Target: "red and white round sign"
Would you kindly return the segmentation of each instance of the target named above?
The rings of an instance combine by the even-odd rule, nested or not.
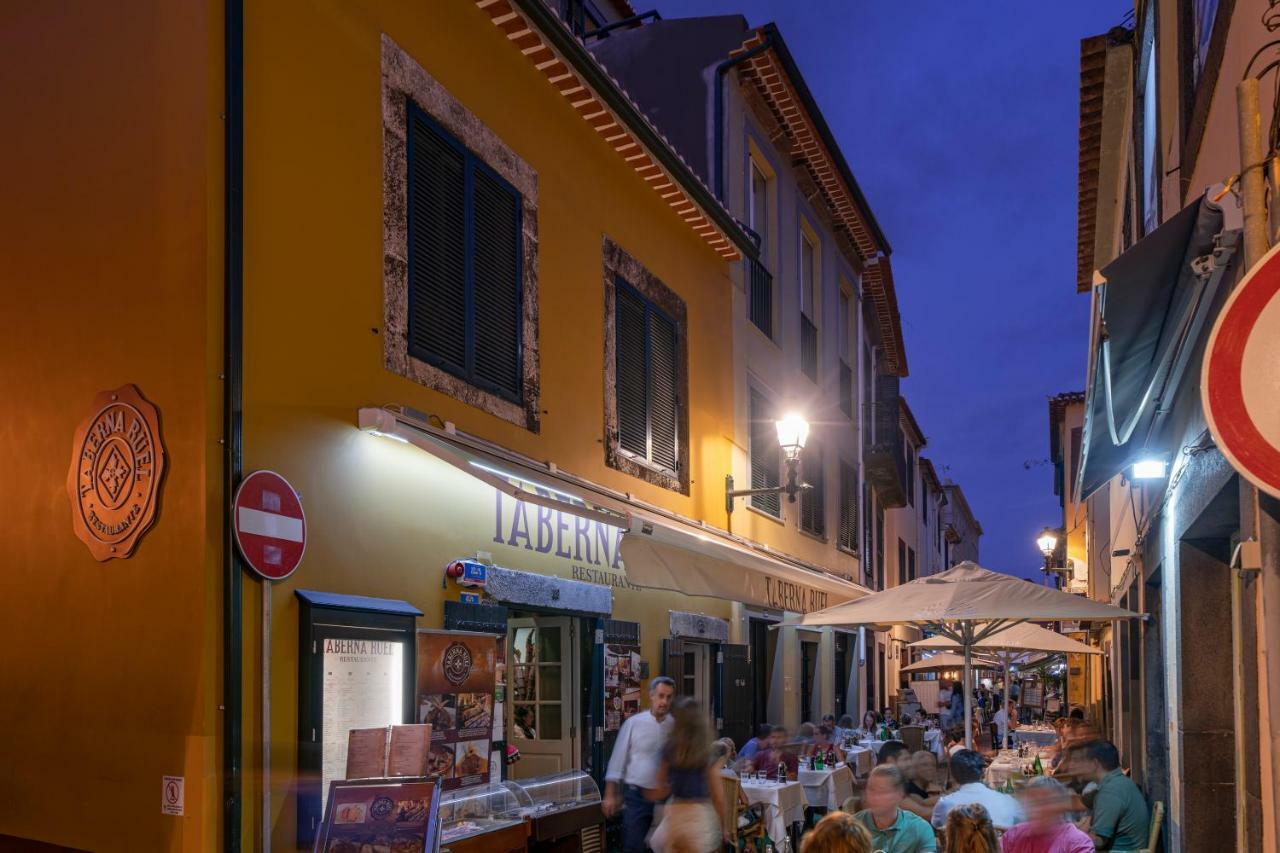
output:
[[[1280,498],[1280,253],[1280,244],[1253,267],[1228,298],[1210,335],[1203,363],[1201,387],[1202,403],[1214,441],[1229,462],[1246,478],[1263,491]]]
[[[253,570],[268,580],[281,580],[289,576],[298,566],[304,554],[306,541],[306,520],[300,499],[290,483],[277,473],[260,469],[248,475],[239,486],[233,502],[233,520],[236,542],[243,557]]]

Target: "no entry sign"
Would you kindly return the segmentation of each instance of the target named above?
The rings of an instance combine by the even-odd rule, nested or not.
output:
[[[243,480],[235,495],[233,506],[233,522],[237,544],[242,555],[251,568],[266,579],[279,580],[286,578],[297,568],[304,554],[306,541],[306,519],[299,497],[289,482],[275,472],[259,469]]]
[[[1201,400],[1211,432],[1221,452],[1242,475],[1266,493],[1280,497],[1280,253],[1278,245],[1251,269],[1226,301],[1210,336],[1202,368]]]

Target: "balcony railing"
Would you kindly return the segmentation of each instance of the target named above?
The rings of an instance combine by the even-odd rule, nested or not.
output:
[[[816,382],[818,377],[818,335],[816,327],[807,315],[801,314],[800,342],[801,356],[801,371],[812,380]]]
[[[771,274],[759,260],[752,259],[748,262],[748,301],[749,319],[767,336],[772,338],[773,300],[773,284]]]
[[[877,374],[874,378],[874,399],[865,415],[864,428],[864,477],[872,485],[883,506],[887,508],[901,507],[907,504],[904,441],[900,423],[900,410],[898,377]]]

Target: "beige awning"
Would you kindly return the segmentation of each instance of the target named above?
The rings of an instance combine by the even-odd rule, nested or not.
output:
[[[865,596],[870,590],[843,578],[768,551],[748,541],[719,530],[673,516],[565,472],[551,465],[520,457],[482,442],[431,426],[409,412],[392,407],[359,409],[358,424],[363,430],[411,444],[517,500],[624,529],[620,546],[625,574],[630,584],[740,602],[760,607],[806,613]]]
[[[629,580],[637,585],[677,591],[690,595],[714,597],[769,608],[802,613],[808,613],[868,595],[866,588],[837,576],[805,567],[767,554],[731,538],[638,510],[632,513],[633,523],[629,532],[624,535],[620,547]]]

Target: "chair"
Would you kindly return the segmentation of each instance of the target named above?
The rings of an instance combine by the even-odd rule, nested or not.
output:
[[[999,731],[999,726],[995,723],[990,723],[988,727],[992,746],[992,750],[997,752],[1004,747],[1004,744],[1000,742]]]
[[[746,827],[739,827],[738,823],[747,803],[738,777],[725,776],[723,780],[724,800],[724,812],[720,815],[722,824],[734,839],[753,841],[758,838],[763,839],[766,834],[764,821],[760,820]]]
[[[908,748],[913,753],[924,749],[924,732],[923,727],[912,725],[901,727],[899,734],[901,740]]]
[[[1157,801],[1152,805],[1151,816],[1151,820],[1147,845],[1141,853],[1157,853],[1158,849],[1158,842],[1166,805],[1161,801]]]

